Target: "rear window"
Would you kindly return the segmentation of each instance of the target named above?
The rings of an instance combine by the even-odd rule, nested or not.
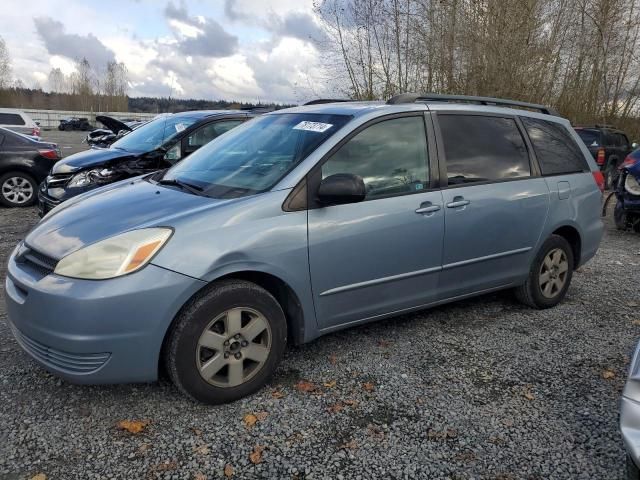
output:
[[[589,171],[589,166],[580,148],[574,139],[563,125],[557,123],[529,117],[521,117],[532,143],[543,175],[551,175]]]
[[[0,125],[25,125],[24,119],[18,114],[8,113],[0,113]]]
[[[593,130],[576,129],[576,131],[587,147],[591,146],[595,147],[600,146],[600,142],[601,142],[600,138],[601,136],[599,131]]]
[[[446,159],[448,184],[452,185],[481,182],[505,180],[530,176],[530,166],[528,153],[525,143],[514,119],[510,118],[477,116],[478,115],[456,115],[438,114],[438,120],[442,134]]]

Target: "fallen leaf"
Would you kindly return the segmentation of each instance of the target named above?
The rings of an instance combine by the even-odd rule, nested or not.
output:
[[[632,323],[632,324],[636,326],[640,326],[640,319],[635,319],[637,320],[633,320]]]
[[[46,480],[47,478],[45,474],[43,473],[39,473],[32,477],[31,476],[31,480]]]
[[[254,464],[258,464],[262,462],[262,452],[264,451],[264,447],[260,445],[256,445],[253,450],[250,454],[249,457],[250,461]]]
[[[285,397],[285,394],[278,390],[276,390],[271,393],[272,398],[276,399],[280,399]]]
[[[488,441],[493,444],[498,445],[502,445],[506,444],[506,440],[502,437],[496,436],[491,436]]]
[[[207,480],[207,476],[200,472],[196,472],[196,473],[194,476],[194,480]]]
[[[615,378],[615,372],[609,369],[605,369],[602,373],[601,375],[603,379],[611,379]]]
[[[199,429],[194,427],[191,427],[191,431],[197,436],[201,436],[202,434],[202,430]]]
[[[527,400],[531,401],[535,399],[535,397],[532,392],[528,389],[525,389],[523,393],[523,395]]]
[[[331,381],[324,383],[324,387],[329,388],[334,388],[336,386],[337,382],[335,380],[331,380]]]
[[[140,455],[144,454],[153,446],[149,443],[144,443],[138,447],[137,452]]]
[[[268,414],[268,412],[264,411],[260,412],[257,412],[255,415],[258,421],[262,422],[263,421],[267,418]]]
[[[210,448],[205,444],[197,447],[193,449],[194,453],[196,453],[202,455],[206,455],[210,452]]]
[[[230,464],[226,464],[224,468],[224,473],[225,477],[230,478],[234,475],[234,469],[232,465]]]
[[[636,307],[640,306],[637,302],[627,302],[626,305],[630,307]]]
[[[295,386],[296,389],[302,392],[309,393],[313,392],[316,390],[316,386],[312,383],[306,380],[300,380]]]
[[[122,420],[117,423],[118,428],[126,431],[132,434],[139,434],[149,425],[150,421],[146,420],[143,421],[139,420]]]
[[[352,399],[348,399],[343,401],[344,404],[350,406],[355,406],[359,404],[359,401]]]
[[[367,429],[368,434],[373,437],[379,440],[380,440],[384,439],[385,435],[384,431],[373,425],[369,425]]]
[[[258,421],[257,417],[253,414],[246,414],[243,418],[244,426],[248,429],[252,428],[257,422]]]
[[[391,344],[391,342],[386,340],[379,340],[377,343],[379,347],[384,348],[388,348]]]
[[[446,440],[456,438],[458,434],[457,430],[449,428],[441,431],[430,429],[428,430],[427,435],[428,439],[433,440]]]
[[[334,365],[337,363],[337,356],[332,354],[333,355],[329,355],[328,359],[331,364]]]
[[[175,470],[179,467],[176,461],[167,461],[160,464],[156,464],[149,469],[153,472],[162,472]]]
[[[505,425],[507,427],[511,427],[515,424],[514,423],[513,419],[507,418],[502,421],[503,425]]]
[[[344,449],[349,449],[353,450],[358,448],[357,442],[353,439],[351,441],[347,442],[339,447],[339,448]]]
[[[374,391],[375,387],[373,383],[369,382],[365,382],[362,386],[365,391],[370,392]]]
[[[338,413],[344,409],[344,404],[343,404],[340,402],[338,402],[328,407],[328,411],[331,413]]]

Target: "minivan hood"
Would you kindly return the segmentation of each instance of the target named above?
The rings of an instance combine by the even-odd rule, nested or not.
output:
[[[118,159],[125,159],[135,155],[124,150],[113,148],[105,149],[91,149],[71,155],[57,162],[52,169],[52,174],[69,174],[85,168],[99,166],[111,160]]]
[[[172,226],[172,221],[198,211],[214,208],[236,200],[221,200],[193,195],[173,188],[152,184],[143,179],[133,180],[129,179],[97,190],[85,196],[79,201],[70,200],[68,206],[63,204],[42,220],[27,236],[25,241],[28,246],[54,258],[59,259],[85,246],[130,230],[155,226]]]

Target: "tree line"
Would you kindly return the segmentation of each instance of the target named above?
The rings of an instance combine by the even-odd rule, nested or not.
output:
[[[576,124],[616,123],[640,136],[640,0],[325,0],[316,2],[315,11],[326,32],[326,38],[318,43],[333,78],[337,79],[343,94],[355,99],[385,99],[402,92],[433,92],[510,98],[553,106]]]

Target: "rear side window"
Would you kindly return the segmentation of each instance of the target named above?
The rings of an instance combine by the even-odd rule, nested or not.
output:
[[[533,145],[543,175],[550,175],[581,172],[590,170],[581,149],[563,125],[553,122],[527,117],[521,117]]]
[[[17,114],[7,113],[0,113],[0,125],[25,125],[25,121],[21,116]]]
[[[438,119],[443,139],[446,158],[448,185],[455,185],[479,182],[496,181],[526,177],[531,175],[529,157],[525,143],[514,119],[508,118],[471,115],[455,115],[439,114]]]

